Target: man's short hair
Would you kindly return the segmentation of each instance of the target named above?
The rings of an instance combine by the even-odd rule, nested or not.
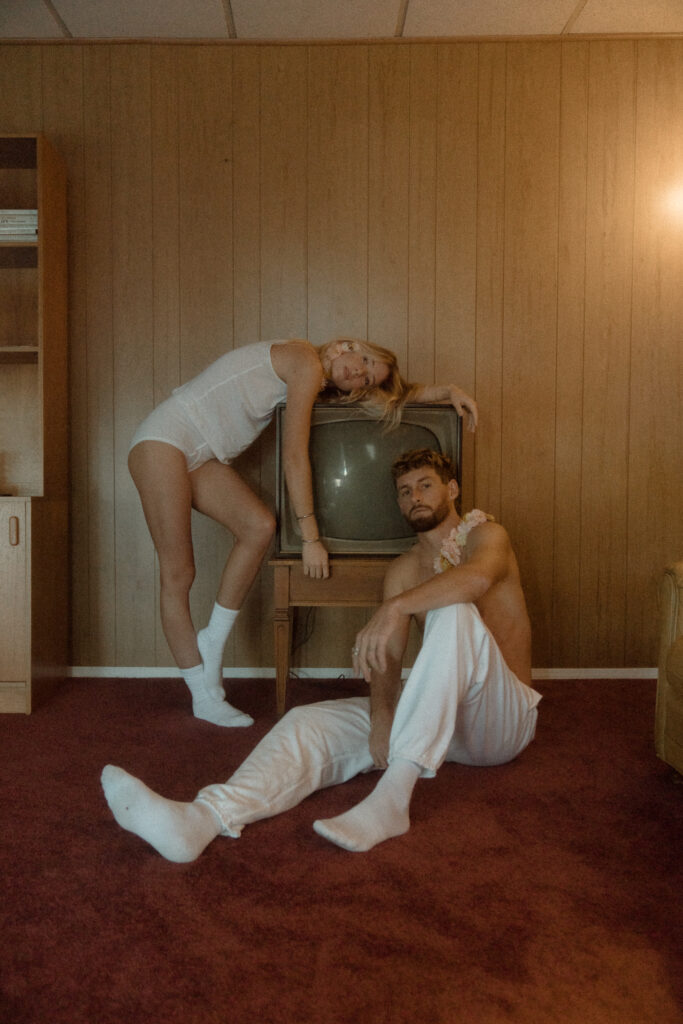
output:
[[[443,483],[447,483],[451,480],[457,480],[457,471],[452,461],[447,455],[427,448],[410,450],[398,457],[392,465],[392,474],[395,483],[403,474],[424,467],[429,467],[434,469]]]

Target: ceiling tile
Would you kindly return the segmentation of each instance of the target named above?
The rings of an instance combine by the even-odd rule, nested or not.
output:
[[[416,0],[409,0],[403,37],[473,36],[486,35],[540,35],[561,33],[577,5],[577,0],[513,0]]]
[[[683,2],[678,0],[613,0],[589,0],[572,27],[574,33],[683,33]]]
[[[54,6],[74,37],[79,38],[226,38],[228,34],[222,0],[150,0],[142,3],[138,0],[114,0],[53,0]]]
[[[332,39],[394,37],[402,0],[311,0],[231,0],[237,37],[241,39]]]
[[[8,39],[15,38],[37,39],[50,38],[61,38],[63,34],[58,25],[41,0],[0,0],[0,37]]]

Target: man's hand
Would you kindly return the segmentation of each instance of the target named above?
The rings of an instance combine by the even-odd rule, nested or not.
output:
[[[399,629],[403,635],[409,624],[409,617],[399,610],[393,599],[383,603],[364,627],[358,632],[352,652],[354,673],[363,677],[370,684],[373,670],[382,674],[387,672],[387,650],[389,642]]]
[[[302,552],[303,574],[315,579],[327,579],[329,576],[329,560],[328,553],[321,541],[315,541],[302,544]]]

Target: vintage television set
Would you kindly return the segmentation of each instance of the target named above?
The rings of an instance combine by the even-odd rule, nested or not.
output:
[[[414,535],[398,509],[391,469],[394,460],[407,450],[428,447],[448,454],[456,465],[460,485],[461,449],[461,419],[450,405],[406,404],[399,427],[388,431],[383,424],[359,407],[340,403],[317,403],[313,408],[309,449],[313,475],[315,508],[320,534],[329,552],[336,555],[396,555],[414,544]],[[282,451],[285,406],[283,402],[276,409],[276,500],[278,524],[275,557],[294,557],[301,553],[300,533],[290,502],[284,477]]]

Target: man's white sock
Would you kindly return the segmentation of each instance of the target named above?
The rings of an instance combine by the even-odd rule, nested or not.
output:
[[[204,671],[208,686],[215,688],[216,696],[222,698],[222,666],[224,647],[240,610],[227,609],[216,602],[214,606],[207,626],[197,634],[197,643],[204,667]]]
[[[349,811],[332,819],[314,821],[313,828],[318,834],[339,846],[353,852],[365,852],[382,841],[406,833],[410,827],[409,806],[415,784],[421,773],[420,767],[411,761],[398,759],[391,761],[372,793]]]
[[[189,862],[197,858],[211,840],[220,834],[220,827],[208,806],[197,803],[182,803],[166,799],[155,793],[139,780],[117,767],[108,764],[102,772],[101,781],[107,801],[118,823],[124,828],[136,834],[152,845],[166,859],[176,862]]]
[[[227,701],[221,684],[218,693],[215,686],[210,684],[206,678],[203,663],[190,669],[182,670],[182,676],[192,694],[192,704],[194,716],[220,726],[231,727],[244,727],[252,725],[254,720],[251,716],[238,710]]]

